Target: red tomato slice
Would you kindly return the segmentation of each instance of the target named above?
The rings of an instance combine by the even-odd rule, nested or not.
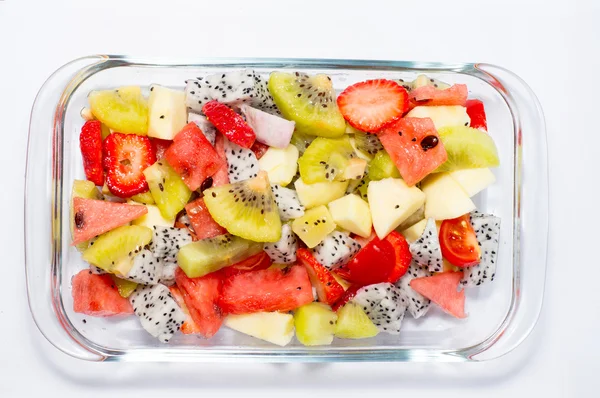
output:
[[[386,236],[385,240],[391,243],[395,252],[395,265],[388,277],[387,281],[391,283],[396,283],[407,271],[410,266],[412,259],[412,255],[407,242],[403,235],[395,231],[393,231]]]
[[[396,265],[395,247],[389,241],[380,239],[376,237],[361,249],[355,257],[347,264],[335,270],[341,277],[349,281],[363,286],[383,282],[387,282]]]
[[[440,244],[443,257],[452,264],[459,267],[467,267],[477,265],[480,261],[480,249],[475,232],[471,224],[469,213],[457,218],[443,221],[440,229],[439,236]]]

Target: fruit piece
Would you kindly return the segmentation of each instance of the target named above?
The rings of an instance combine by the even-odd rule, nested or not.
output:
[[[74,237],[75,223],[75,215],[73,203],[73,198],[78,197],[86,199],[103,199],[103,195],[99,191],[95,184],[93,182],[85,180],[74,180],[73,185],[72,192],[72,196],[70,204],[70,229],[72,237]],[[75,245],[79,251],[85,250],[88,246],[88,241],[83,242]]]
[[[292,266],[284,268],[276,268],[272,267],[268,269],[249,272],[233,276],[224,281],[222,293],[219,304],[225,313],[232,314],[242,314],[258,312],[270,312],[274,311],[287,312],[313,301],[312,287],[306,269],[301,266]]]
[[[122,297],[113,282],[109,275],[97,275],[88,270],[83,270],[73,277],[72,282],[73,310],[77,313],[81,313],[92,316],[128,315],[133,313],[133,309],[128,300]]]
[[[141,93],[141,88],[136,86],[131,86],[119,88],[115,90],[93,91],[89,94],[88,99],[93,115],[105,125],[111,129],[123,133],[129,133],[141,135],[146,135],[148,128],[148,106],[146,100]]]
[[[111,275],[114,285],[116,286],[119,293],[123,298],[128,298],[138,286],[138,283],[128,280],[122,279],[113,275]]]
[[[241,113],[245,116],[246,122],[252,129],[256,135],[256,140],[268,146],[276,148],[285,149],[289,144],[295,127],[295,123],[252,107],[245,105],[241,105]]]
[[[80,148],[83,160],[84,169],[87,179],[91,181],[96,185],[101,186],[104,184],[104,176],[102,164],[102,140],[101,123],[95,119],[90,121],[86,122],[82,128],[80,136]]]
[[[224,138],[224,152],[228,166],[228,180],[233,183],[250,179],[256,177],[259,171],[259,164],[255,154],[251,149],[244,148]]]
[[[403,236],[399,232],[393,231],[386,236],[385,240],[389,242],[394,249],[395,257],[395,265],[387,278],[387,282],[395,283],[406,273],[412,260],[411,251],[408,244]]]
[[[191,191],[198,189],[207,178],[215,174],[223,165],[223,161],[195,123],[188,123],[175,137],[173,143],[168,149],[165,154],[165,158],[172,167],[181,177]]]
[[[134,195],[130,198],[132,200],[131,201],[146,205],[152,205],[155,203],[151,193],[148,191],[146,192]]]
[[[350,139],[350,142],[359,157],[369,161],[374,157],[377,152],[383,150],[383,146],[380,141],[376,134],[363,132],[359,130],[357,130],[350,126],[348,126],[351,131],[352,135]],[[347,130],[348,133],[348,127]]]
[[[223,160],[223,164],[214,175],[212,178],[213,182],[211,186],[215,186],[213,187],[229,184],[229,176],[228,169],[227,158],[225,154],[225,138],[222,134],[218,133],[215,139],[215,150],[218,154],[219,158]]]
[[[186,318],[180,329],[183,334],[196,334],[200,333],[200,330],[191,317],[188,310],[182,293],[180,289],[175,285],[171,285],[169,289],[173,297],[181,309],[186,315]]]
[[[257,141],[256,140],[250,149],[255,155],[258,160],[260,160],[264,155],[269,148],[270,147]]]
[[[147,213],[146,206],[121,204],[99,200],[76,197],[73,200],[73,218],[74,222],[73,239],[73,245],[76,245],[127,223]]]
[[[315,259],[309,250],[305,249],[298,249],[297,254],[299,263],[305,267],[308,273],[312,286],[316,289],[319,301],[330,305],[337,301],[344,293],[344,289],[335,279],[329,270],[326,268]]]
[[[297,164],[299,153],[296,147],[290,144],[287,148],[283,149],[273,148],[274,147],[268,149],[258,162],[260,170],[264,170],[268,173],[269,181],[273,184],[279,184],[285,187],[291,182],[297,171]]]
[[[295,146],[298,150],[300,155],[302,155],[316,137],[313,135],[311,135],[300,133],[296,130],[293,134],[290,143]]]
[[[211,144],[211,145],[215,146],[216,140],[217,131],[214,125],[211,124],[205,116],[198,114],[190,112],[188,114],[187,121],[188,123],[193,122],[198,126],[204,135]]]
[[[425,218],[424,215],[424,211],[425,207],[421,206],[420,208],[415,211],[415,212],[399,225],[396,229],[398,231],[402,231],[419,222]]]
[[[441,253],[452,265],[460,267],[468,267],[473,266],[479,263],[481,253],[473,227],[470,222],[470,215],[466,214],[460,217],[443,221],[440,230],[440,237]]]
[[[327,75],[321,74],[310,76],[297,72],[293,73],[273,72],[270,76],[268,86],[269,91],[273,96],[274,101],[285,119],[291,120],[296,123],[296,132],[324,137],[341,137],[345,131],[345,122],[342,115],[338,109],[335,99],[335,92],[331,80]]]
[[[334,269],[345,264],[361,249],[361,245],[345,233],[340,231],[335,231],[325,237],[322,242],[317,245],[312,251],[315,258],[318,262],[330,270]]]
[[[173,140],[176,134],[180,132],[187,123],[187,112],[185,102],[185,92],[172,89],[158,85],[151,85],[148,103],[149,110],[148,115],[149,122],[148,127],[148,136],[166,140]]]
[[[349,281],[363,286],[375,283],[386,282],[393,276],[400,273],[396,271],[396,256],[395,249],[391,242],[386,240],[381,240],[376,237],[365,245],[349,263],[335,270],[340,276]]]
[[[339,96],[337,100],[337,104],[343,116],[348,122],[352,126],[362,131],[369,132],[377,132],[387,124],[401,117],[408,109],[408,94],[406,90],[395,82],[384,79],[376,79],[357,83],[345,89]]]
[[[306,346],[328,345],[332,343],[334,335],[336,322],[338,317],[336,313],[332,311],[328,305],[321,303],[310,303],[298,308],[294,313],[294,322],[296,330],[296,335],[300,343]]]
[[[410,243],[414,242],[419,239],[422,235],[424,231],[428,221],[427,219],[423,219],[410,227],[401,231],[406,240]]]
[[[342,174],[349,163],[350,158],[353,153],[353,149],[347,135],[337,139],[318,137],[311,143],[304,153],[298,160],[299,169],[302,180],[308,184],[338,180],[342,180]]]
[[[154,205],[145,205],[147,212],[146,214],[132,221],[132,225],[137,225],[146,227],[151,228],[154,226],[173,226],[175,220],[164,218],[158,207]],[[137,204],[134,202],[129,202],[129,204]]]
[[[413,89],[410,94],[410,101],[415,105],[439,106],[446,105],[456,105],[465,106],[467,101],[468,91],[467,86],[463,84],[455,84],[448,88],[441,90],[432,86],[424,86]]]
[[[294,220],[292,224],[292,229],[305,244],[310,248],[312,248],[319,244],[325,237],[335,229],[335,224],[326,206],[322,205],[306,211],[303,216]]]
[[[425,217],[437,220],[442,220],[455,218],[467,213],[475,209],[475,205],[469,197],[456,181],[447,173],[437,173],[426,178],[421,185],[421,188],[426,197],[425,204]]]
[[[220,328],[223,322],[224,315],[221,309],[218,305],[219,298],[222,290],[222,280],[220,275],[216,274],[211,274],[198,278],[189,279],[181,269],[177,269],[175,273],[175,280],[180,290],[189,313],[198,329],[198,333],[207,338],[212,337]]]
[[[341,338],[358,339],[374,337],[379,333],[379,331],[360,306],[352,302],[346,304],[340,309],[337,312],[338,317],[334,333],[336,337]]]
[[[452,126],[468,126],[471,121],[467,112],[467,107],[456,105],[451,106],[417,106],[407,113],[406,118],[430,118],[434,123],[436,130],[438,130],[443,127]]]
[[[372,226],[371,214],[368,203],[363,200],[358,196],[354,194],[349,194],[333,201],[328,204],[328,208],[335,224],[344,229],[363,237],[367,237],[371,234]]]
[[[343,196],[345,193],[348,186],[348,181],[341,181],[323,182],[311,184],[305,183],[302,178],[298,178],[294,184],[297,193],[301,203],[308,209],[319,206],[328,204],[330,202]]]
[[[489,168],[477,168],[475,169],[469,169],[457,170],[449,173],[452,178],[456,181],[467,194],[467,195],[471,197],[482,191],[495,182],[495,177]]]
[[[341,308],[353,299],[358,291],[363,287],[357,284],[353,284],[348,287],[348,288],[340,298],[339,300],[332,305],[332,309],[337,312]],[[338,275],[336,274],[334,273],[334,275]]]
[[[144,176],[143,171],[156,161],[156,155],[151,142],[148,138],[133,134],[112,133],[105,140],[103,146],[104,156],[103,163],[106,174],[106,184],[113,195],[123,198],[127,198],[148,190],[148,185]]]
[[[294,190],[280,186],[279,184],[271,184],[271,190],[278,208],[279,215],[282,222],[288,221],[303,216],[305,212],[305,208],[300,202],[297,194]]]
[[[225,267],[232,265],[241,261],[262,251],[262,244],[255,243],[236,236],[226,234],[194,242],[181,247],[177,255],[177,262],[186,275],[191,278],[201,277]]]
[[[160,282],[164,271],[164,264],[162,260],[155,257],[152,251],[148,249],[137,249],[132,252],[133,259],[131,263],[130,263],[125,260],[118,262],[124,264],[119,268],[126,273],[119,273],[119,278],[131,282],[138,284],[151,285],[155,285]],[[132,264],[130,267],[127,265]]]
[[[374,228],[377,234],[381,239],[397,227],[423,205],[425,202],[426,195],[414,186],[410,187],[401,179],[388,178],[378,181],[371,181],[368,186],[368,199]],[[441,201],[445,198],[440,197]]]
[[[221,269],[220,273],[224,278],[228,278],[232,276],[248,272],[256,271],[266,269],[272,265],[272,261],[265,251],[263,251],[258,253],[232,265]]]
[[[144,174],[148,183],[150,191],[154,200],[162,215],[167,219],[174,219],[187,203],[192,193],[181,178],[166,161],[162,160],[144,170]]]
[[[231,233],[240,237],[258,242],[277,242],[281,236],[281,222],[278,209],[273,196],[266,172],[262,171],[255,178],[223,186],[210,188],[204,191],[204,201],[213,219]]]
[[[469,127],[475,128],[487,131],[487,124],[486,115],[483,102],[476,99],[466,100],[466,111],[470,118],[470,122]]]
[[[446,89],[450,87],[450,85],[433,78],[431,78],[424,74],[420,74],[414,81],[410,82],[410,88],[411,90],[426,86],[431,86],[437,89]]]
[[[152,250],[155,257],[166,263],[175,263],[177,260],[177,255],[180,249],[192,242],[191,234],[187,228],[161,227],[154,226],[153,229]]]
[[[378,135],[385,149],[397,167],[406,184],[413,186],[444,163],[448,157],[445,147],[442,143],[433,123],[430,118],[403,118],[383,129]]]
[[[350,190],[350,185],[346,191],[348,193],[354,193],[359,196],[363,200],[368,202],[368,186],[371,180],[370,179],[368,175],[367,175],[361,179],[353,190]]]
[[[228,140],[244,148],[250,148],[256,139],[256,135],[252,129],[244,120],[241,116],[235,113],[232,109],[225,105],[216,101],[210,101],[203,106],[202,111],[210,122],[216,127],[218,131],[224,135]]]
[[[457,291],[459,283],[463,276],[463,272],[442,272],[429,277],[414,278],[410,283],[410,287],[439,306],[447,313],[458,318],[466,318],[464,310],[465,296],[464,290]]]
[[[444,172],[462,169],[493,167],[499,166],[499,160],[496,147],[491,137],[487,134],[478,129],[467,127],[454,126],[438,129],[439,136],[447,152],[448,158],[435,172]]]
[[[369,165],[369,177],[371,181],[376,181],[381,180],[387,178],[401,178],[400,174],[396,166],[387,152],[384,150],[377,153]]]
[[[416,320],[426,314],[430,307],[430,300],[414,290],[410,285],[411,281],[416,278],[421,278],[430,276],[431,274],[426,267],[419,266],[416,262],[413,261],[410,266],[406,274],[396,283],[396,287],[400,290],[400,294],[404,301],[407,305],[407,309]]]
[[[373,284],[363,287],[357,291],[352,301],[360,306],[379,331],[395,335],[399,333],[406,309],[406,304],[403,299],[399,290],[392,283],[381,283],[377,284]]]
[[[499,246],[500,222],[499,218],[489,214],[471,213],[471,224],[475,231],[476,236],[481,252],[481,257],[478,265],[464,269],[464,276],[461,283],[466,286],[478,286],[484,283],[494,281]]]
[[[185,205],[185,209],[198,240],[215,237],[227,233],[227,231],[217,223],[214,220],[210,214],[204,202],[204,198],[199,198]]]
[[[143,328],[151,335],[163,343],[167,343],[177,331],[179,331],[183,323],[186,319],[186,315],[180,308],[167,287],[163,285],[157,285],[155,286],[139,286],[132,294],[129,299],[134,309],[134,312],[138,317]]]
[[[229,315],[225,320],[225,326],[237,331],[248,335],[280,346],[284,346],[288,344],[294,336],[294,315],[277,312],[258,312],[253,314],[233,315]]]
[[[366,160],[358,158],[353,158],[348,161],[348,164],[341,175],[341,180],[350,180],[354,179],[356,180],[360,180],[364,177],[368,164]]]
[[[443,259],[442,254],[443,250],[440,246],[440,241],[435,221],[431,218],[425,221],[425,227],[421,235],[415,241],[410,244],[410,252],[415,261],[421,266],[427,267],[430,272],[441,272],[443,267]]]
[[[296,260],[296,252],[298,244],[296,237],[289,224],[285,224],[282,226],[281,239],[274,243],[264,244],[264,250],[274,262],[282,264],[294,263]]]

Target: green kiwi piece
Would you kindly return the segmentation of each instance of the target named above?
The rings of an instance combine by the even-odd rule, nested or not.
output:
[[[312,142],[298,161],[300,175],[303,181],[309,184],[321,182],[336,181],[343,180],[342,174],[344,170],[348,165],[349,161],[354,156],[354,151],[352,147],[348,135],[340,138],[330,138],[318,137]]]
[[[164,218],[170,220],[175,219],[176,215],[185,207],[191,197],[192,193],[174,169],[164,159],[157,162],[144,170],[144,174],[148,183],[151,195]]]
[[[382,150],[377,153],[369,165],[369,172],[368,170],[369,177],[372,181],[376,181],[381,180],[387,178],[401,178],[400,174],[396,166],[389,155],[386,151]]]
[[[478,129],[462,126],[449,126],[438,129],[438,133],[446,151],[448,156],[446,161],[435,170],[435,172],[447,172],[462,169],[494,167],[499,166],[499,160],[496,146],[492,138],[487,134]]]

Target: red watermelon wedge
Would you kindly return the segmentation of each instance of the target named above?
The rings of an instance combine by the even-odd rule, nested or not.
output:
[[[227,230],[220,226],[211,216],[204,202],[203,198],[199,198],[185,205],[185,209],[191,224],[198,239],[204,239],[213,237],[227,233]]]
[[[187,308],[183,295],[180,290],[175,284],[169,287],[170,291],[177,303],[187,316],[186,320],[185,320],[180,329],[183,334],[196,334],[200,333],[200,329],[191,317]]]
[[[458,105],[465,106],[467,100],[468,92],[467,86],[463,84],[456,84],[446,89],[439,89],[433,86],[422,86],[411,91],[409,96],[412,106],[424,106]]]
[[[219,169],[213,176],[213,182],[212,186],[216,186],[215,187],[224,185],[229,184],[228,165],[226,159],[224,144],[224,136],[217,132],[215,142],[215,149],[219,157],[219,158],[223,160],[223,165]]]
[[[76,245],[125,224],[146,214],[148,211],[146,206],[125,204],[85,198],[75,197],[73,201],[74,226],[73,231],[73,240],[72,245]]]
[[[102,275],[93,274],[90,270],[82,270],[72,278],[72,295],[74,303],[74,311],[92,316],[104,317],[105,316],[133,314],[133,309],[128,299],[121,296],[110,275],[106,274]]]
[[[466,318],[464,310],[465,296],[464,290],[458,291],[459,284],[463,276],[463,272],[442,272],[429,277],[422,277],[413,279],[410,283],[410,287],[414,290],[438,305],[446,312],[458,318]]]
[[[484,105],[482,101],[477,99],[466,100],[466,109],[467,113],[470,118],[470,127],[477,128],[482,130],[487,131],[487,122],[485,110]]]
[[[413,186],[447,160],[447,154],[433,122],[430,118],[402,118],[382,130],[377,134],[385,149],[397,167],[407,185]]]

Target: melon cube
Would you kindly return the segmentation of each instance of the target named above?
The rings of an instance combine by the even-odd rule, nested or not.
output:
[[[340,181],[322,182],[310,184],[306,184],[300,177],[294,184],[300,201],[307,209],[328,204],[328,203],[345,195],[349,182],[347,181]]]
[[[329,203],[328,207],[334,222],[339,226],[355,234],[366,238],[370,236],[372,229],[372,223],[371,214],[368,203],[355,194],[350,194]]]
[[[290,342],[294,335],[294,319],[293,315],[287,313],[273,312],[257,312],[257,313],[237,315],[229,315],[224,322],[225,326],[237,331],[262,340],[281,346],[285,346]]]
[[[290,145],[283,149],[272,147],[270,147],[258,161],[260,170],[266,171],[268,175],[271,184],[279,184],[283,186],[287,186],[296,174],[297,170],[299,153],[298,149],[294,145]]]
[[[168,140],[172,140],[175,136],[187,123],[187,114],[185,102],[185,94],[183,91],[175,90],[157,85],[152,85],[148,103],[149,115],[148,136]]]
[[[465,191],[449,173],[437,173],[426,178],[421,184],[421,188],[426,197],[425,206],[425,217],[437,220],[453,219],[475,210],[476,206]]]
[[[424,231],[427,223],[427,219],[423,219],[410,227],[406,229],[401,232],[402,234],[409,243],[413,243],[420,238]]]
[[[450,176],[460,185],[467,194],[467,195],[471,197],[482,191],[495,182],[495,176],[489,168],[477,168],[473,169],[466,169],[450,172]]]
[[[418,106],[412,109],[405,117],[420,118],[430,118],[433,122],[436,129],[448,126],[468,126],[470,123],[470,118],[467,113],[465,107],[458,105],[454,105],[450,106]]]

